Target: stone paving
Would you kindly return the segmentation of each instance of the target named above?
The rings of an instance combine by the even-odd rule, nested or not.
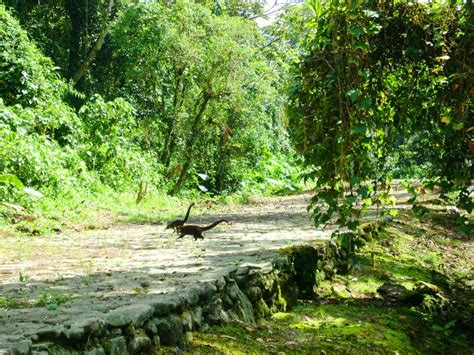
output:
[[[78,233],[74,232],[46,237],[5,238],[1,241],[0,266],[0,297],[33,303],[43,299],[50,306],[4,310],[0,311],[0,349],[27,339],[35,340],[36,335],[56,331],[58,326],[69,326],[79,319],[103,316],[114,309],[136,303],[156,302],[163,298],[168,299],[178,297],[195,284],[215,280],[240,266],[247,265],[265,269],[271,267],[271,261],[277,256],[277,250],[290,245],[306,244],[327,239],[331,231],[315,230],[306,210],[311,194],[300,194],[295,196],[267,198],[255,204],[230,208],[219,214],[211,212],[196,216],[192,211],[189,223],[207,224],[221,218],[229,219],[230,224],[223,223],[211,230],[204,233],[205,239],[196,241],[189,236],[176,241],[177,234],[164,230],[164,225],[118,225],[109,229]],[[54,304],[54,299],[61,299],[60,295],[65,295],[67,302],[58,306]]]

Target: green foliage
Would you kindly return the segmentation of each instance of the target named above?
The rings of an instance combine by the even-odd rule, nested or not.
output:
[[[29,41],[25,31],[21,29],[17,21],[6,12],[4,5],[0,9],[0,35],[1,40],[0,44],[1,54],[1,75],[2,84],[0,93],[2,97],[7,105],[13,105],[17,103],[29,105],[37,104],[38,100],[47,96],[49,91],[53,91],[56,77],[51,62],[45,57]]]
[[[16,176],[9,174],[3,174],[1,175],[0,176],[0,183],[6,183],[14,185],[17,189],[23,189],[24,187],[24,186],[20,179],[19,180]]]
[[[220,3],[226,7],[218,11],[208,4],[204,6],[183,0],[166,7],[157,3],[126,6],[119,2],[113,9],[110,37],[106,38],[104,49],[78,87],[84,89],[86,96],[74,90],[58,74],[58,70],[69,76],[80,64],[82,58],[95,40],[104,20],[106,1],[97,1],[72,9],[69,1],[38,4],[6,1],[29,34],[4,7],[0,7],[1,54],[0,75],[0,172],[5,179],[0,185],[1,201],[27,206],[26,214],[41,209],[45,217],[60,219],[54,209],[67,214],[59,198],[75,206],[78,202],[97,198],[92,194],[135,190],[141,180],[147,182],[152,190],[167,188],[176,192],[183,188],[225,194],[245,189],[252,192],[285,193],[296,189],[297,173],[292,153],[285,127],[283,83],[265,56],[265,40],[253,22],[243,18],[258,8],[257,3]],[[24,220],[25,229],[42,230],[45,223],[53,229],[61,229],[55,219],[48,224],[40,217],[34,222]],[[53,59],[58,68],[30,41],[29,36]],[[16,176],[27,188],[18,188],[10,176]]]
[[[0,95],[3,102],[0,102],[0,106],[9,106],[16,117],[3,113],[1,123],[9,125],[13,129],[25,128],[27,131],[52,136],[59,140],[68,140],[78,127],[79,123],[72,111],[62,100],[63,95],[70,89],[66,83],[60,79],[50,59],[44,56],[29,40],[25,31],[21,29],[17,21],[9,15],[4,6],[0,6]]]
[[[470,166],[467,162],[470,155],[468,147],[469,136],[464,127],[468,125],[468,117],[465,110],[472,106],[472,98],[462,84],[456,84],[458,92],[453,93],[451,87],[457,78],[469,76],[472,70],[458,63],[468,52],[460,49],[470,35],[466,34],[471,25],[467,25],[468,5],[457,8],[436,4],[393,2],[378,3],[366,2],[353,2],[347,6],[345,2],[333,1],[323,7],[313,2],[314,17],[306,24],[300,60],[295,66],[291,97],[290,120],[293,138],[309,170],[306,178],[316,179],[316,194],[312,202],[316,224],[324,224],[337,212],[337,224],[355,229],[363,209],[384,203],[388,196],[382,191],[391,176],[389,158],[394,150],[400,149],[407,134],[416,134],[420,151],[429,152],[423,160],[427,166],[426,176],[447,189],[462,189],[458,203],[470,212],[473,203],[467,194]],[[458,112],[453,124],[443,123],[443,116]]]
[[[53,310],[57,309],[59,305],[70,302],[72,298],[71,296],[66,294],[48,293],[42,293],[38,298],[35,302],[34,301],[33,307],[45,307],[49,309],[49,310]]]
[[[17,21],[8,14],[3,6],[0,6],[0,47],[1,51],[0,72],[0,173],[14,175],[26,186],[41,187],[42,191],[49,188],[55,191],[77,185],[78,172],[84,164],[70,145],[77,143],[81,134],[81,123],[69,106],[62,100],[62,96],[69,90],[68,85],[60,79],[52,64],[29,40]],[[14,202],[21,198],[27,204],[37,199],[41,194],[24,194],[30,190],[11,186],[1,185],[0,192],[3,201]]]
[[[138,183],[141,179],[155,184],[159,185],[159,167],[155,166],[156,156],[151,152],[142,151],[137,143],[137,134],[132,106],[122,98],[118,98],[110,102],[105,102],[100,95],[94,95],[79,111],[79,116],[84,124],[85,141],[81,148],[81,155],[89,170],[97,172],[105,184],[116,187],[124,187],[131,182]]]
[[[295,157],[280,155],[274,155],[267,152],[260,159],[259,164],[255,170],[242,177],[242,183],[244,191],[264,193],[264,192],[268,192],[272,194],[279,194],[281,195],[294,193],[300,190],[300,187],[298,183],[299,179],[300,171],[297,167],[298,164]]]
[[[8,309],[17,308],[44,307],[50,310],[55,310],[62,304],[70,302],[72,298],[70,295],[65,294],[65,295],[54,293],[43,293],[35,300],[29,300],[25,297],[23,299],[19,299],[13,298],[9,296],[4,296],[0,297],[0,308]],[[28,296],[24,291],[24,296]]]
[[[205,7],[186,1],[178,1],[168,8],[159,4],[130,6],[125,10],[111,32],[118,67],[114,69],[121,85],[109,88],[113,94],[124,93],[134,105],[140,118],[139,125],[143,132],[141,144],[154,151],[172,179],[169,184],[176,193],[183,184],[192,187],[197,185],[197,173],[204,173],[210,177],[205,188],[213,192],[234,191],[240,187],[240,180],[250,173],[250,167],[255,167],[265,150],[276,151],[282,150],[287,139],[282,130],[281,102],[269,98],[276,94],[270,69],[259,49],[264,40],[256,30],[254,23],[240,18],[214,15]],[[128,35],[133,32],[133,41]]]
[[[143,151],[135,141],[133,107],[121,98],[107,103],[99,96],[93,97],[79,112],[79,116],[62,98],[70,89],[66,83],[60,79],[50,61],[29,40],[16,21],[5,11],[4,7],[0,7],[0,31],[6,36],[1,36],[0,43],[2,60],[0,66],[0,138],[0,170],[5,182],[14,182],[9,176],[17,177],[24,185],[34,187],[51,196],[58,196],[74,191],[95,190],[100,183],[98,177],[108,185],[123,188],[141,179],[145,179],[159,185],[159,170],[153,165],[156,160],[153,154]],[[42,194],[29,193],[34,190],[21,188],[16,184],[0,184],[0,200],[7,202],[18,202],[29,207],[38,206],[38,199]]]

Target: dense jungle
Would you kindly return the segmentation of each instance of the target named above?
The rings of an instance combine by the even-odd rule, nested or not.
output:
[[[259,0],[1,0],[0,5],[0,293],[0,328],[8,329],[0,338],[0,353],[137,353],[426,353],[471,353],[474,349],[474,240],[473,236],[474,178],[474,7],[471,0],[430,1],[316,0],[276,3]],[[203,278],[211,280],[215,293],[165,309],[156,306],[162,296],[203,284]],[[251,281],[252,272],[228,271],[229,265],[239,268],[259,267],[258,281]],[[71,315],[93,310],[84,321],[70,324]],[[146,307],[134,308],[139,301],[155,307],[149,315]],[[115,317],[119,307],[132,307],[132,311]],[[155,276],[155,269],[168,268],[165,275]],[[108,276],[116,281],[113,286],[103,284]],[[95,298],[104,308],[89,307]],[[32,327],[50,316],[56,320]],[[8,326],[13,321],[22,333]],[[265,261],[275,267],[266,271]]]

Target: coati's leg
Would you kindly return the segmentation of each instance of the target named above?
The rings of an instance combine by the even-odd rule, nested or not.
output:
[[[177,239],[180,239],[184,237],[186,235],[184,234],[180,234]]]
[[[199,239],[204,239],[201,233],[199,232],[193,235],[194,237],[194,239],[195,241]]]

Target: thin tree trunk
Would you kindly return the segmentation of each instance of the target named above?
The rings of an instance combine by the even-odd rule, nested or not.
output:
[[[186,159],[177,182],[171,191],[172,194],[175,194],[179,192],[185,180],[192,161],[194,144],[198,138],[199,130],[199,124],[201,120],[211,96],[205,94],[203,101],[199,110],[194,119],[193,125],[190,131],[190,136],[189,134],[187,145],[186,145],[188,149],[186,153]]]
[[[73,83],[75,86],[85,74],[97,56],[97,55],[103,46],[106,37],[108,33],[110,28],[110,24],[108,23],[112,9],[114,4],[114,0],[110,0],[108,5],[106,17],[105,21],[106,21],[105,25],[102,28],[97,40],[94,45],[88,53],[84,61],[77,71],[76,71],[72,77]]]
[[[175,69],[175,72],[177,77],[174,90],[173,97],[173,117],[169,118],[164,147],[163,151],[161,155],[161,160],[164,166],[168,167],[176,145],[176,140],[177,130],[176,123],[177,125],[176,113],[179,109],[178,104],[179,99],[178,98],[179,94],[178,93],[180,87],[185,85],[181,85],[182,79],[182,73],[184,70],[180,71]]]

